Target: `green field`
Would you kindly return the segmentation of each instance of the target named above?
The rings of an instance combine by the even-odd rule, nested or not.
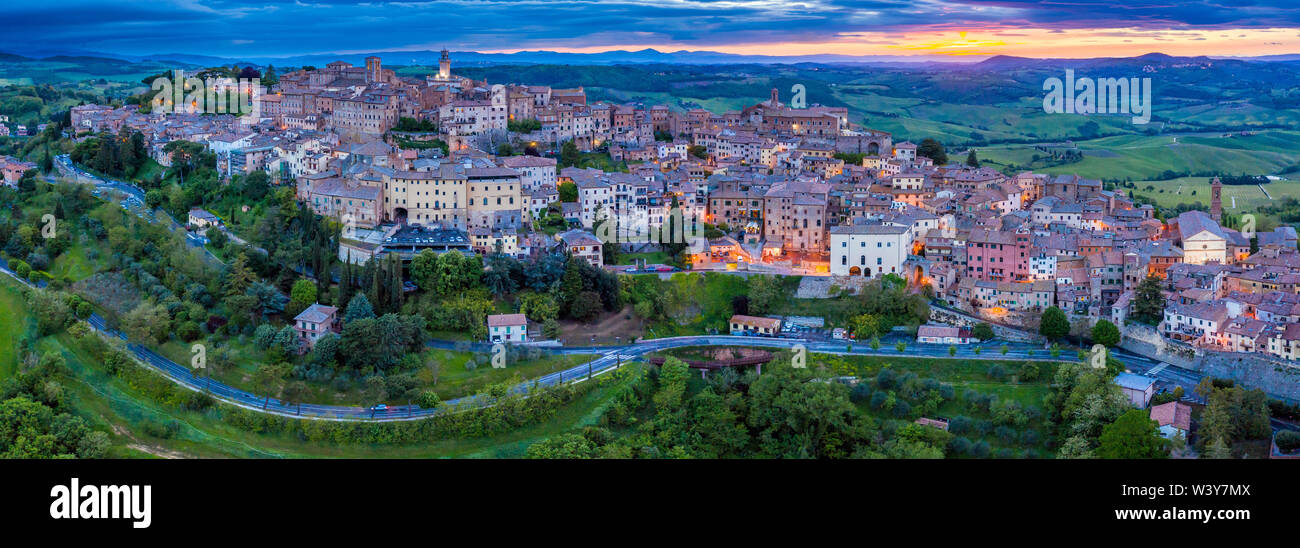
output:
[[[0,380],[11,376],[17,371],[18,359],[18,343],[23,339],[26,332],[33,327],[33,321],[27,313],[25,302],[19,284],[7,275],[0,274],[4,281],[0,283],[0,341],[5,341],[0,346]]]
[[[442,401],[482,393],[489,385],[505,382],[521,382],[547,374],[567,369],[589,361],[596,356],[584,354],[550,355],[538,359],[509,364],[504,368],[493,368],[483,355],[451,350],[431,349],[424,352],[421,357],[422,363],[438,365],[436,380],[427,369],[414,372],[421,389],[429,389],[436,392]],[[231,370],[213,372],[212,378],[222,383],[254,393],[263,393],[253,379],[258,367],[267,361],[266,353],[255,348],[249,341],[236,340],[226,346],[235,365]],[[359,382],[350,382],[348,386],[340,388],[327,381],[307,382],[310,392],[303,403],[362,406],[362,390]],[[191,358],[191,343],[173,340],[155,348],[159,353],[178,363],[188,363]],[[466,365],[473,360],[477,366],[471,371]],[[396,405],[408,402],[392,400],[387,403]]]
[[[109,374],[90,348],[97,339],[91,334],[80,339],[66,332],[36,340],[35,350],[60,354],[67,361],[67,371],[59,381],[73,412],[86,420],[92,428],[109,433],[113,445],[111,455],[120,458],[179,458],[200,457],[223,458],[289,458],[300,457],[351,458],[496,458],[519,457],[530,444],[556,434],[594,424],[619,388],[633,381],[629,378],[612,383],[599,383],[568,405],[560,407],[543,422],[523,425],[503,435],[454,439],[438,439],[406,444],[364,444],[323,441],[304,441],[299,435],[248,431],[232,425],[224,417],[233,411],[224,405],[197,412],[156,400],[158,393],[186,393],[166,379],[142,367],[135,374],[125,377]],[[0,279],[0,336],[16,342],[30,323],[18,284],[6,276]],[[0,348],[0,380],[13,374],[17,343]]]
[[[1166,171],[1181,173],[1210,173],[1264,175],[1276,174],[1300,164],[1300,131],[1267,130],[1251,135],[1226,137],[1219,134],[1203,134],[1176,136],[1164,135],[1157,136],[1129,135],[1077,141],[1073,144],[1083,155],[1082,161],[1052,166],[1046,153],[1035,149],[1033,145],[995,145],[976,148],[980,160],[987,165],[1007,171],[1030,170],[1052,174],[1077,174],[1084,177],[1107,180],[1146,180],[1158,178]]]

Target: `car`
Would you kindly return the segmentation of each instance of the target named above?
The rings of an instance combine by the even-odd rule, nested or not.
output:
[[[389,407],[385,404],[379,404],[372,407],[372,411],[386,411]]]

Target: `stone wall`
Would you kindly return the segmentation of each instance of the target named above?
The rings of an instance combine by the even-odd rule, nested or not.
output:
[[[1240,353],[1206,350],[1162,337],[1152,327],[1133,325],[1122,327],[1123,338],[1120,347],[1135,353],[1170,363],[1212,377],[1230,379],[1247,388],[1255,388],[1295,400],[1300,398],[1300,364],[1256,353]]]
[[[1009,341],[1039,343],[1045,342],[1045,338],[1038,334],[978,318],[964,313],[931,305],[930,310],[930,319],[936,322],[967,327],[972,327],[979,323],[986,323],[991,326],[996,336]]]

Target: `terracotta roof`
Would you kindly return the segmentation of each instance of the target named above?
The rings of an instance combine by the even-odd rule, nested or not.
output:
[[[498,314],[487,316],[488,327],[494,327],[506,326],[527,325],[527,320],[525,314]]]
[[[1158,423],[1159,426],[1171,425],[1184,431],[1190,430],[1191,412],[1191,407],[1179,402],[1169,402],[1164,404],[1153,406],[1150,411],[1150,418]]]
[[[338,309],[332,306],[322,305],[318,303],[314,303],[294,318],[295,322],[300,321],[304,321],[316,323],[323,323],[327,321],[332,317],[336,315]]]

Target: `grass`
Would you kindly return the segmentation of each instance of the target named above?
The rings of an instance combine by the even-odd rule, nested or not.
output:
[[[98,271],[98,266],[88,257],[87,248],[81,245],[73,245],[67,251],[54,260],[49,270],[50,275],[58,279],[65,279],[75,282],[89,277]]]
[[[652,323],[648,335],[652,337],[664,337],[707,333],[711,328],[726,333],[729,319],[733,314],[731,301],[734,296],[748,293],[748,282],[744,277],[713,273],[674,273],[666,284],[666,318]]]
[[[109,432],[113,444],[111,456],[120,458],[193,457],[222,458],[436,458],[455,457],[478,458],[504,458],[521,456],[529,445],[551,436],[595,423],[618,390],[632,379],[616,384],[595,387],[569,405],[560,408],[544,422],[528,425],[502,435],[481,438],[433,440],[406,445],[364,445],[304,441],[293,435],[263,434],[241,430],[224,422],[219,415],[225,410],[188,411],[161,404],[145,395],[146,387],[137,386],[105,371],[101,362],[92,358],[88,340],[63,333],[38,340],[35,347],[38,351],[57,353],[65,358],[69,371],[60,381],[69,405],[95,429]],[[0,334],[11,340],[20,339],[18,327],[30,324],[17,282],[9,280],[0,283]],[[147,433],[148,424],[173,424],[175,435],[158,437]],[[0,346],[0,367],[10,363],[18,345]],[[162,377],[149,373],[145,378],[147,383],[171,384]],[[12,369],[0,370],[0,379],[12,373]]]
[[[1300,133],[1294,131],[1266,130],[1251,135],[1204,133],[1185,135],[1124,135],[1074,142],[1084,156],[1081,161],[1062,165],[1049,165],[1046,155],[1029,144],[1000,145],[977,148],[978,156],[992,167],[1013,170],[1033,170],[1053,174],[1077,174],[1084,177],[1111,180],[1147,180],[1159,177],[1166,171],[1181,173],[1214,173],[1265,175],[1278,173],[1300,162]],[[1037,153],[1041,160],[1032,160]]]
[[[493,368],[487,360],[470,352],[438,349],[429,349],[422,354],[422,363],[437,363],[440,367],[436,382],[423,371],[414,372],[423,389],[432,389],[444,400],[477,394],[493,384],[511,381],[520,382],[573,367],[594,359],[594,355],[582,354],[550,355],[538,359],[509,364],[504,368]],[[258,366],[269,361],[267,354],[253,346],[250,340],[241,337],[221,343],[231,354],[235,367],[228,370],[212,373],[212,379],[237,388],[258,394],[266,392],[255,383],[254,378]],[[330,381],[307,381],[311,391],[304,403],[362,406],[362,389],[356,381],[342,391]],[[155,348],[157,352],[178,363],[190,363],[192,343],[172,340]],[[477,366],[471,371],[466,365],[473,359]],[[203,342],[213,351],[220,345]],[[403,401],[390,400],[389,404],[407,404]]]
[[[671,258],[667,253],[660,251],[655,252],[641,253],[624,253],[619,255],[618,265],[631,265],[635,264],[637,259],[643,259],[646,264],[667,264]]]
[[[18,284],[6,275],[0,275],[5,280],[0,285],[0,341],[5,341],[5,344],[0,344],[0,379],[11,377],[17,372],[19,341],[23,339],[28,331],[34,329],[34,322],[27,311],[24,297]]]

